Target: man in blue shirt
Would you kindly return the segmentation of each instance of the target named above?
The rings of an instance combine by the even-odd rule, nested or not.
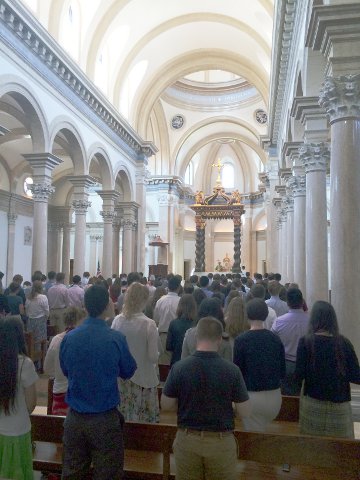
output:
[[[119,332],[108,327],[104,322],[109,301],[108,291],[102,286],[94,285],[87,290],[84,297],[85,307],[89,315],[82,325],[66,334],[60,346],[60,365],[69,382],[66,400],[70,407],[64,425],[64,453],[62,478],[68,480],[80,480],[88,478],[91,462],[93,467],[93,478],[100,480],[117,480],[122,478],[124,453],[122,428],[124,420],[117,407],[120,403],[117,378],[130,379],[138,366],[130,353],[125,337]]]

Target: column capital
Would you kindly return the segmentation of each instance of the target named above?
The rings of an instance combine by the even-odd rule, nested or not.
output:
[[[290,193],[285,197],[284,202],[284,209],[286,213],[286,214],[291,213],[294,211],[294,201],[293,197],[291,193]]]
[[[297,175],[299,176],[294,176],[290,179],[289,180],[289,187],[291,190],[294,198],[303,197],[305,197],[306,193],[306,176],[304,175]]]
[[[55,187],[52,186],[51,183],[47,182],[43,182],[41,183],[34,183],[30,185],[29,186],[30,189],[32,193],[32,197],[34,201],[48,201],[49,196],[55,192]]]
[[[52,172],[57,165],[63,163],[63,160],[56,156],[50,153],[33,153],[29,154],[23,154],[22,156],[28,161],[32,168],[35,181],[35,184],[38,178],[41,182],[46,178],[50,184],[51,180]]]
[[[82,200],[78,199],[72,201],[72,206],[74,210],[76,215],[80,214],[84,214],[83,215],[87,213],[87,209],[91,206],[91,202],[87,200]]]
[[[313,172],[320,171],[326,172],[328,167],[330,157],[330,153],[327,143],[321,142],[317,143],[305,144],[299,148],[300,159],[304,166],[306,174]]]
[[[95,242],[99,240],[102,240],[103,238],[103,236],[99,234],[93,234],[95,235],[90,235],[90,240],[91,242]]]
[[[137,225],[137,221],[136,220],[128,219],[122,219],[122,222],[121,222],[124,229],[125,230],[136,230]]]
[[[360,74],[350,74],[338,77],[326,77],[320,92],[319,103],[326,111],[330,118],[330,123],[347,118],[360,118]]]
[[[113,223],[114,219],[115,217],[116,219],[116,212],[113,210],[103,210],[99,212],[101,216],[103,219],[104,223]]]

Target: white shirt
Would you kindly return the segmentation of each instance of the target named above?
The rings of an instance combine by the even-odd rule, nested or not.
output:
[[[26,313],[28,317],[33,318],[38,318],[45,317],[49,316],[49,308],[48,299],[46,295],[42,294],[37,294],[34,299],[27,299],[25,305]]]
[[[130,352],[134,358],[137,364],[137,370],[130,380],[134,383],[144,388],[149,388],[157,386],[159,382],[156,368],[159,354],[158,350],[159,334],[154,320],[147,317],[142,313],[132,315],[128,320],[122,313],[114,318],[111,328],[121,332],[126,338]]]
[[[271,298],[267,300],[266,301],[267,305],[275,310],[277,317],[281,316],[289,312],[289,308],[286,302],[282,301],[279,297],[280,296],[271,296]]]
[[[264,327],[269,330],[271,330],[271,328],[277,317],[275,310],[269,306],[268,307],[269,313],[264,323]]]
[[[61,369],[60,364],[59,358],[60,346],[63,339],[67,332],[63,332],[55,336],[54,336],[51,342],[47,351],[44,363],[44,372],[48,375],[54,377],[54,382],[53,393],[63,393],[67,392],[68,386],[68,381]]]
[[[39,379],[33,363],[31,359],[23,355],[18,356],[17,390],[15,398],[15,408],[10,415],[5,415],[3,411],[0,414],[0,434],[6,436],[19,436],[28,433],[31,429],[31,423],[26,403],[24,390],[34,384]]]
[[[173,292],[169,292],[168,294],[160,298],[156,303],[154,311],[154,319],[158,327],[159,333],[167,333],[171,320],[176,319],[176,313],[178,305],[180,298],[177,293]]]

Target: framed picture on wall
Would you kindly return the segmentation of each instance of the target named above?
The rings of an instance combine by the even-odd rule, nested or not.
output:
[[[32,228],[29,226],[25,226],[24,229],[24,245],[32,245]]]

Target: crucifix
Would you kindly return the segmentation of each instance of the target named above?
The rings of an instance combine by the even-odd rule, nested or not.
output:
[[[221,170],[224,165],[223,163],[222,165],[220,158],[219,159],[217,164],[212,164],[211,166],[218,169],[218,174],[216,182],[219,185],[221,185]]]

